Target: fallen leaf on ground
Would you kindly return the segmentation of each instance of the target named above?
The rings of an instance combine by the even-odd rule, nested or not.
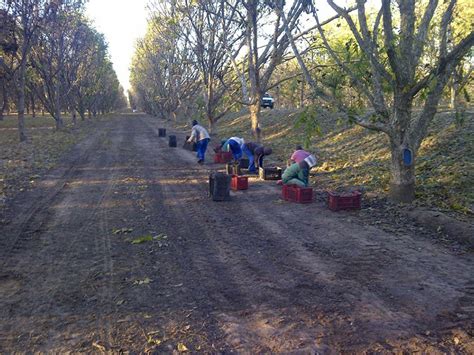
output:
[[[190,350],[182,343],[178,343],[177,348],[179,352],[185,352]]]
[[[140,244],[146,242],[154,240],[152,239],[154,238],[150,235],[146,235],[148,236],[143,236],[135,239],[131,241],[131,244]]]
[[[147,343],[151,345],[160,345],[162,342],[162,340],[153,338],[154,337],[150,336],[147,339]]]
[[[94,347],[98,349],[103,352],[106,352],[106,350],[105,346],[102,345],[97,342],[93,342],[92,345]]]
[[[135,280],[133,284],[135,285],[139,285],[148,284],[152,282],[153,280],[147,277],[145,279],[141,280]]]

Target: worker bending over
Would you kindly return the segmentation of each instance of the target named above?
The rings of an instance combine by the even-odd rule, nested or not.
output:
[[[208,132],[203,126],[199,125],[197,120],[192,120],[192,131],[190,136],[187,142],[192,143],[194,140],[197,144],[197,156],[199,164],[203,164],[205,159],[205,155],[210,137]]]

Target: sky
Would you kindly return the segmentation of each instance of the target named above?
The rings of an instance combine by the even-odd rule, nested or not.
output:
[[[126,93],[130,86],[129,81],[129,69],[134,50],[135,41],[139,38],[144,36],[146,31],[146,19],[147,17],[146,4],[149,0],[90,0],[87,4],[86,11],[88,17],[93,20],[94,26],[98,31],[104,34],[109,46],[109,53],[119,80]]]
[[[89,0],[87,4],[86,11],[87,16],[92,20],[96,29],[100,32],[104,34],[109,46],[109,53],[119,80],[124,89],[125,95],[130,86],[129,81],[131,59],[134,53],[135,43],[137,39],[143,37],[146,32],[147,21],[146,21],[148,13],[146,9],[146,5],[149,0]],[[325,2],[318,6],[321,14],[323,18],[330,14],[329,7]],[[338,3],[344,3],[343,0]]]

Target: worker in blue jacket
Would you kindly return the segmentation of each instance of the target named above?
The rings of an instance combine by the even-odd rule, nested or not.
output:
[[[237,161],[241,159],[243,154],[243,147],[246,141],[242,138],[236,137],[231,137],[224,142],[222,146],[222,151],[231,151],[234,160]]]

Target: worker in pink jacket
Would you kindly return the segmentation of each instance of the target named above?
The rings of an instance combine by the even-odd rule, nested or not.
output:
[[[311,155],[310,153],[304,150],[303,149],[301,145],[298,145],[297,144],[296,149],[291,156],[290,159],[289,165],[290,165],[294,163],[299,163]]]

